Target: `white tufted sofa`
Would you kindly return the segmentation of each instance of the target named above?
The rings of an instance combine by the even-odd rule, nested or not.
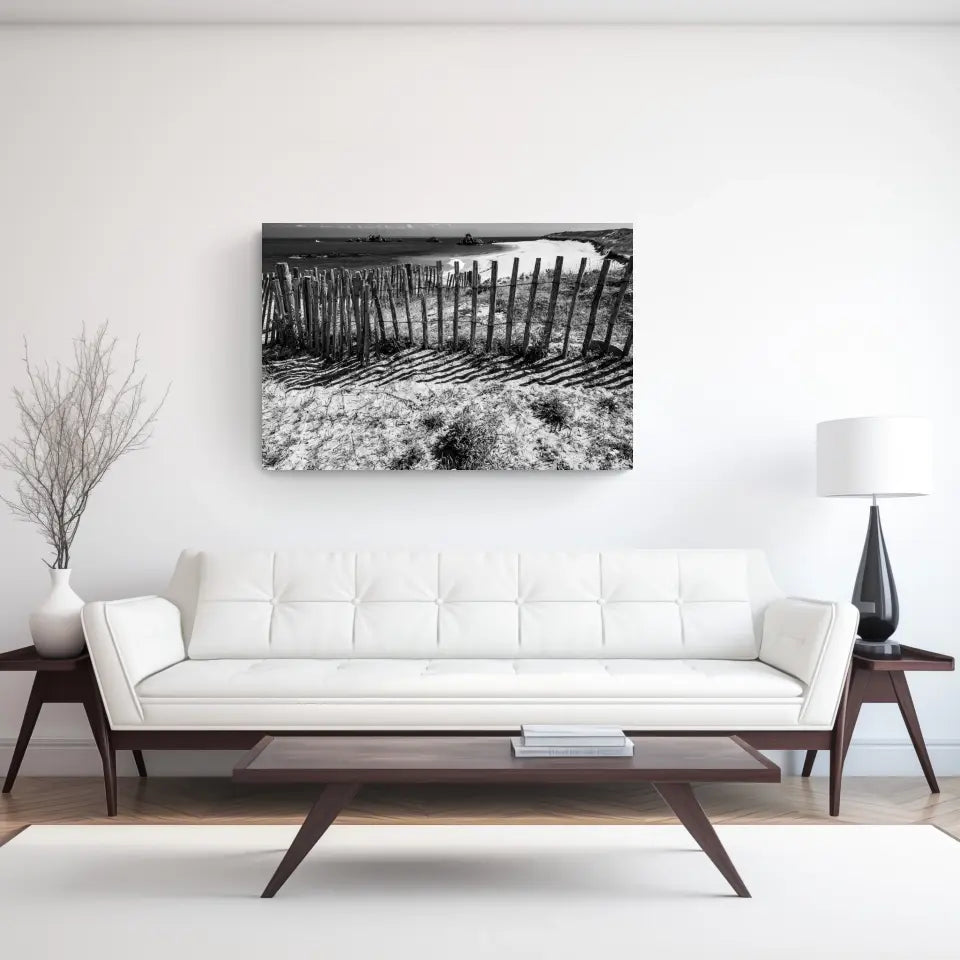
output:
[[[321,552],[183,553],[165,595],[87,604],[82,614],[87,641],[112,730],[158,731],[511,730],[526,722],[604,722],[635,731],[760,730],[829,730],[834,723],[856,630],[857,613],[851,604],[784,598],[773,582],[763,555],[755,551],[634,551],[598,552]]]

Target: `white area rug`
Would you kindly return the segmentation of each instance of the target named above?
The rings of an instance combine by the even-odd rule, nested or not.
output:
[[[258,897],[296,830],[285,826],[116,826],[32,826],[0,849],[0,950],[9,958],[97,957],[145,960],[339,958],[472,960],[476,958],[657,958],[844,958],[915,960],[960,957],[960,843],[931,826],[721,826],[717,830],[754,899],[736,899],[710,862],[680,826],[333,826],[273,901]]]

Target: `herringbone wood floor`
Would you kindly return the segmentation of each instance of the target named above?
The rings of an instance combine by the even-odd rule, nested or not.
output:
[[[20,778],[11,794],[0,797],[0,843],[29,823],[231,823],[300,823],[318,791],[310,787],[265,787],[234,784],[229,778],[122,778],[119,790],[120,815],[113,821],[105,817],[103,783],[95,778]],[[646,786],[601,785],[586,787],[366,787],[338,820],[347,823],[670,823],[674,819],[652,789]],[[960,839],[960,777],[942,778],[940,795],[930,795],[922,778],[845,778],[840,818],[827,817],[827,779],[788,777],[780,784],[706,784],[697,787],[697,795],[714,823],[933,823]]]

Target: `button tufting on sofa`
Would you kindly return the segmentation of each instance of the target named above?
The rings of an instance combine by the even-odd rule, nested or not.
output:
[[[637,730],[830,729],[837,708],[856,627],[856,613],[850,605],[785,599],[774,583],[761,552],[733,550],[628,550],[596,552],[334,552],[312,551],[184,554],[168,597],[90,604],[83,613],[87,642],[114,729],[330,730],[335,729],[514,729],[523,722],[602,722]]]

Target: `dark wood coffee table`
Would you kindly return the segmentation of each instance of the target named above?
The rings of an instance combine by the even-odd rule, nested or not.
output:
[[[636,748],[632,758],[577,758],[515,759],[508,737],[372,736],[265,737],[233,769],[236,782],[271,784],[317,783],[325,786],[261,897],[274,896],[363,784],[511,784],[651,783],[740,897],[750,896],[692,790],[692,782],[780,782],[780,768],[737,737],[708,737],[666,736],[632,738]]]

